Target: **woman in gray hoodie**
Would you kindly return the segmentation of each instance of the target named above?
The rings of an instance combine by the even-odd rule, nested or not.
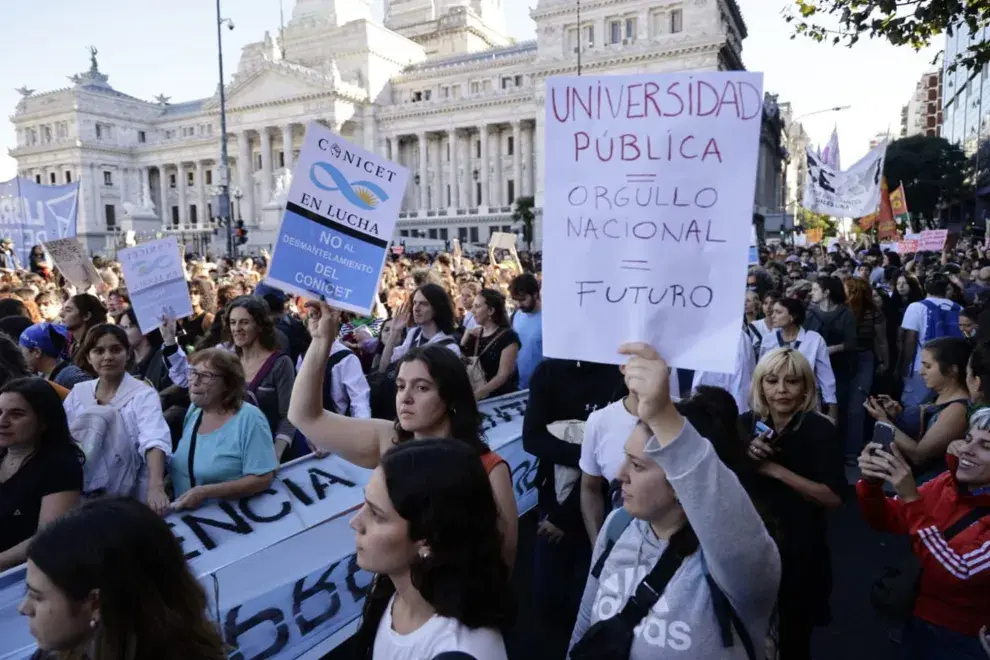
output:
[[[687,421],[670,400],[667,363],[647,343],[624,344],[618,352],[631,356],[624,369],[626,385],[639,398],[638,415],[641,421],[626,443],[626,460],[619,473],[624,506],[607,518],[594,547],[592,566],[571,640],[571,650],[594,624],[616,616],[667,549],[673,536],[692,532],[696,540],[652,608],[633,630],[629,660],[695,659],[736,660],[765,657],[765,641],[780,581],[780,561],[777,548],[738,476],[721,461],[712,444]]]

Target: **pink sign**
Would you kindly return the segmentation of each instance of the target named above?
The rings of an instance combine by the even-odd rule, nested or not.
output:
[[[918,252],[919,242],[918,240],[909,239],[909,240],[898,241],[896,250],[898,254],[914,253]]]
[[[919,247],[919,251],[941,251],[946,242],[949,230],[943,229],[941,230],[928,230],[921,232],[920,236]]]

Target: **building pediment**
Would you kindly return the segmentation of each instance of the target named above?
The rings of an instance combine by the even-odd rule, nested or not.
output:
[[[279,103],[286,100],[326,93],[333,90],[332,82],[325,76],[315,71],[305,74],[284,69],[288,67],[266,66],[235,82],[227,92],[227,103],[230,108],[247,107]],[[209,105],[219,105],[219,98],[214,98]]]

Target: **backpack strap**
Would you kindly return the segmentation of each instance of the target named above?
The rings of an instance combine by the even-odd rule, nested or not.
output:
[[[324,388],[324,408],[332,412],[344,414],[348,411],[337,411],[336,406],[332,394],[332,371],[336,366],[353,353],[350,349],[345,348],[331,354],[329,358],[325,369]]]
[[[703,550],[700,554],[702,569],[711,594],[716,617],[718,624],[723,648],[730,648],[734,646],[734,640],[732,628],[735,627],[749,660],[756,660],[755,648],[747,630],[725,594],[715,581],[710,574]]]
[[[612,514],[605,531],[606,535],[606,545],[591,571],[592,576],[597,580],[600,576],[605,563],[615,544],[627,527],[631,524],[633,517],[624,507],[621,507]]]

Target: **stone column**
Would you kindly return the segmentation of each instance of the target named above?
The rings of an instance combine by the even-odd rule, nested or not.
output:
[[[271,136],[267,127],[259,129],[262,171],[261,190],[261,198],[259,206],[263,207],[269,200],[271,196],[272,174],[272,161]]]
[[[533,157],[535,165],[534,194],[536,208],[542,208],[543,202],[543,184],[545,177],[545,160],[542,146],[544,137],[544,126],[545,120],[542,113],[537,113],[534,140]]]
[[[459,194],[460,183],[459,164],[459,141],[457,129],[451,128],[448,132],[448,138],[450,153],[451,155],[449,177],[451,192],[449,205],[451,214],[454,214],[460,205]]]
[[[536,169],[536,160],[534,151],[535,123],[528,126],[524,134],[524,141],[526,145],[525,160],[527,167],[527,171],[524,177],[525,184],[523,188],[525,192],[525,196],[534,196],[534,185]]]
[[[463,167],[463,171],[460,180],[460,196],[459,207],[464,209],[472,207],[473,181],[471,174],[472,168],[471,139],[471,134],[468,130],[460,144]]]
[[[427,153],[428,147],[427,136],[425,132],[422,132],[417,135],[419,148],[419,171],[420,183],[419,187],[420,197],[419,209],[424,212],[428,209],[428,181],[427,177],[428,157]]]
[[[502,126],[495,126],[494,139],[495,148],[493,168],[494,170],[492,197],[492,201],[489,206],[502,207],[505,203],[503,168],[502,157],[503,153],[502,138]]]
[[[479,175],[479,180],[481,184],[481,201],[479,206],[486,207],[490,205],[489,196],[489,188],[490,166],[488,150],[489,134],[487,125],[483,125],[479,127],[480,137],[480,146],[481,154],[478,165]]]
[[[162,221],[163,227],[167,227],[170,223],[170,219],[171,209],[168,200],[168,189],[169,191],[168,175],[166,171],[166,164],[158,165],[160,176],[160,216]]]
[[[431,208],[437,210],[445,207],[444,184],[444,168],[445,162],[443,146],[443,133],[438,133],[432,143],[434,157],[430,159],[437,165],[434,168],[434,176],[432,182]]]
[[[394,155],[394,140],[395,138],[391,136],[387,136],[384,140],[384,150],[383,157],[391,161],[396,162]]]
[[[202,160],[197,160],[195,178],[197,190],[197,226],[202,226],[208,223],[207,210],[204,167]]]
[[[522,171],[521,167],[522,163],[522,147],[521,122],[517,120],[512,123],[513,135],[513,178],[514,194],[515,198],[521,197],[522,185]],[[506,202],[511,203],[516,200],[509,200],[506,194]]]
[[[238,154],[237,163],[239,184],[242,194],[240,202],[242,212],[241,216],[248,224],[254,221],[254,202],[253,167],[250,137],[245,129],[238,134]]]
[[[141,195],[140,206],[145,207],[145,206],[150,210],[152,204],[151,200],[150,185],[150,167],[143,167],[140,169],[141,183]]]
[[[284,156],[285,168],[287,171],[291,171],[293,167],[293,129],[292,124],[288,124],[282,128],[282,137]]]
[[[178,193],[179,221],[180,228],[188,223],[188,211],[186,198],[187,186],[187,178],[184,164],[180,162],[177,165],[176,185]]]

